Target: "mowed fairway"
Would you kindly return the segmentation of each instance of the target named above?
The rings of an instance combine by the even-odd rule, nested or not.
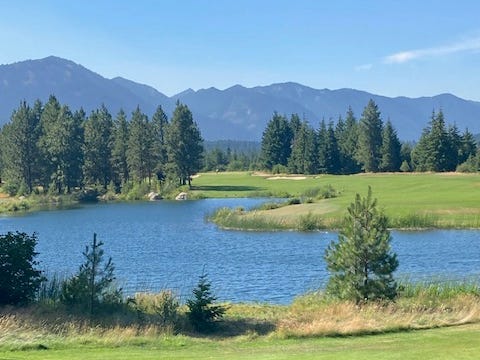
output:
[[[330,185],[338,192],[338,197],[317,201],[312,204],[295,205],[273,210],[258,212],[263,216],[291,221],[296,217],[309,212],[321,215],[327,224],[331,223],[336,224],[342,219],[347,207],[353,200],[356,193],[364,195],[368,192],[368,185],[372,187],[374,197],[378,199],[379,205],[391,219],[404,219],[410,216],[428,216],[437,227],[454,228],[480,228],[480,176],[476,174],[444,173],[409,173],[361,174],[345,176],[325,175],[302,177],[277,177],[265,174],[258,175],[245,172],[236,173],[204,173],[193,180],[193,193],[200,197],[214,197],[289,196],[300,197],[308,189]]]
[[[110,345],[70,343],[49,349],[39,350],[25,350],[9,351],[0,349],[0,359],[135,359],[273,359],[358,359],[418,359],[422,360],[437,359],[478,359],[480,352],[480,324],[472,324],[463,326],[390,334],[352,337],[278,340],[266,338],[253,339],[237,338],[225,340],[197,339],[180,337],[176,338],[140,341],[135,345],[124,344]]]

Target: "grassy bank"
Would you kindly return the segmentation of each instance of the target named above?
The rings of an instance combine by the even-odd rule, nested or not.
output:
[[[257,224],[253,229],[262,230],[261,222],[268,224],[263,229],[299,229],[302,221],[307,216],[315,218],[320,228],[335,228],[340,226],[347,207],[354,198],[356,193],[365,194],[370,185],[374,195],[389,218],[391,228],[480,228],[480,176],[476,174],[436,173],[380,174],[362,174],[346,176],[327,175],[304,177],[273,176],[268,174],[234,173],[206,173],[195,179],[192,193],[198,197],[248,197],[255,196],[294,197],[302,199],[301,203],[272,209],[237,213],[229,219],[229,226],[221,221],[217,223],[227,227],[249,229],[250,224]],[[305,195],[313,188],[324,188],[332,186],[336,192],[335,197],[324,199],[310,198]]]
[[[462,284],[442,283],[404,285],[396,302],[390,303],[372,303],[359,306],[349,302],[331,300],[320,293],[313,293],[298,298],[289,306],[262,304],[228,304],[228,312],[215,333],[203,335],[192,332],[182,321],[182,310],[176,327],[162,327],[144,317],[136,318],[127,313],[113,314],[94,322],[43,306],[24,309],[2,309],[0,316],[0,359],[80,359],[84,358],[113,359],[146,359],[161,358],[184,359],[194,358],[227,359],[288,359],[293,358],[316,359],[409,358],[434,359],[438,358],[477,359],[480,348],[478,337],[480,329],[480,292],[478,286],[474,282]]]

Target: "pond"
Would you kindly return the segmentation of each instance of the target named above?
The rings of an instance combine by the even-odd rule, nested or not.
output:
[[[38,232],[38,258],[46,273],[73,274],[83,261],[82,252],[91,241],[95,232],[104,245],[105,254],[112,257],[118,281],[128,295],[138,291],[158,291],[162,289],[174,289],[184,300],[189,294],[204,270],[212,283],[214,293],[223,301],[288,303],[296,296],[323,286],[326,282],[328,275],[323,257],[325,249],[331,241],[337,239],[337,232],[300,233],[296,232],[251,232],[225,231],[206,221],[206,216],[221,206],[242,206],[248,208],[260,203],[263,199],[209,199],[196,201],[178,202],[165,201],[134,203],[118,203],[91,205],[69,210],[44,211],[18,216],[0,218],[0,234],[9,231]],[[431,279],[463,279],[480,275],[480,230],[436,230],[416,232],[393,232],[393,250],[397,253],[400,265],[395,276],[412,280]]]

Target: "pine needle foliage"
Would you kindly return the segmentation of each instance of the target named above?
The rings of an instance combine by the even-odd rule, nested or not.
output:
[[[344,227],[340,232],[338,242],[332,242],[326,250],[325,257],[327,268],[331,275],[327,285],[327,292],[332,295],[341,299],[353,300],[358,303],[370,300],[387,299],[393,299],[397,293],[397,285],[393,278],[393,273],[399,265],[396,254],[391,251],[391,235],[387,227],[388,221],[386,216],[377,209],[377,200],[372,198],[372,192],[370,186],[367,197],[362,197],[357,193],[354,203],[349,206]]]
[[[196,331],[201,332],[208,332],[214,330],[217,321],[221,319],[226,311],[224,306],[215,304],[217,297],[212,293],[210,281],[207,278],[207,274],[203,273],[199,278],[198,284],[193,290],[193,298],[187,300],[187,308],[188,306],[187,316],[189,321]]]

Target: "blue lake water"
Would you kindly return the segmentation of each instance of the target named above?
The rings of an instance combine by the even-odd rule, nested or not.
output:
[[[238,206],[251,207],[263,201],[259,199],[210,199],[196,201],[99,204],[68,210],[45,211],[18,216],[0,218],[0,234],[9,231],[38,232],[38,258],[47,273],[72,274],[83,261],[82,253],[96,231],[99,240],[103,241],[105,254],[112,257],[119,282],[126,292],[130,294],[136,291],[156,291],[167,288],[176,290],[182,298],[188,297],[203,270],[208,273],[215,293],[222,301],[288,303],[296,296],[324,285],[328,275],[323,257],[325,249],[331,241],[338,239],[335,232],[300,233],[296,232],[243,232],[222,230],[204,220],[206,215],[223,206]],[[415,280],[437,278],[458,279],[480,277],[480,230],[436,230],[416,232],[393,232],[393,250],[397,253],[400,265],[395,276]]]

